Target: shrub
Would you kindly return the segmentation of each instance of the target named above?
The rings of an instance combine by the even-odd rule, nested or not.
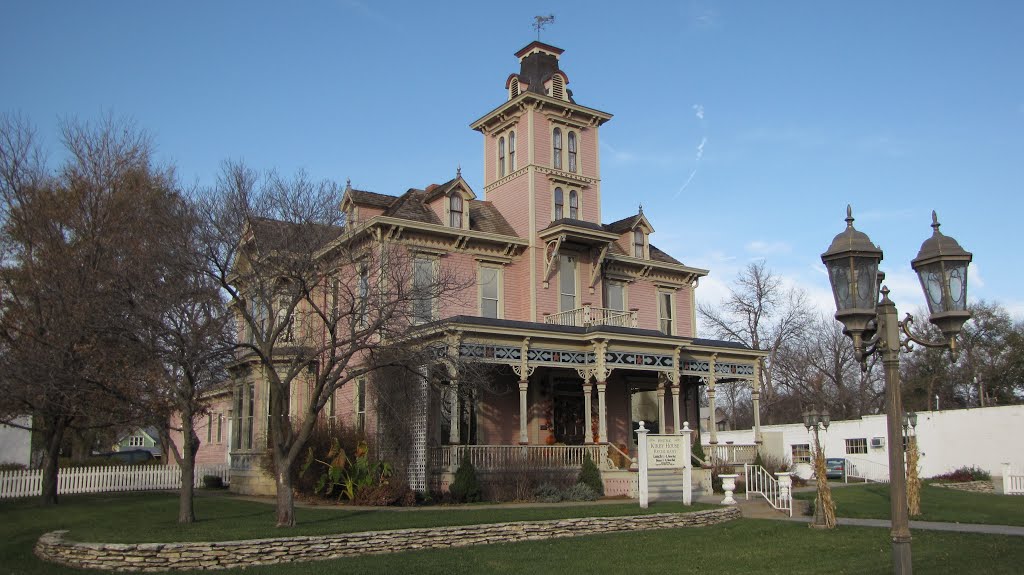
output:
[[[933,477],[932,479],[941,481],[956,482],[985,481],[991,480],[991,476],[989,472],[976,466],[964,466],[947,473]]]
[[[354,459],[349,457],[339,443],[336,439],[324,459],[317,459],[311,447],[308,451],[302,470],[303,476],[314,462],[325,468],[314,486],[314,492],[329,495],[335,492],[339,492],[339,499],[344,498],[354,502],[360,499],[365,490],[374,490],[373,496],[367,495],[363,501],[364,504],[388,505],[394,501],[371,503],[388,499],[391,493],[391,489],[377,489],[387,484],[392,474],[391,466],[385,462],[371,460],[368,447],[365,441],[358,444],[354,453]]]
[[[307,473],[306,470],[311,462],[309,458],[310,453],[321,456],[329,453],[336,441],[343,453],[355,453],[360,443],[366,443],[366,435],[352,428],[338,423],[333,424],[326,421],[319,421],[314,428],[303,447],[307,457],[296,457],[290,470],[293,488],[300,496],[310,498],[327,496],[324,492],[317,493],[316,486],[320,479],[319,475],[315,473]],[[259,464],[262,469],[268,476],[272,477],[276,475],[272,452],[268,449],[260,459]]]
[[[588,484],[584,483],[582,481],[565,490],[562,495],[563,498],[568,501],[594,501],[599,498],[599,494]]]
[[[537,501],[548,503],[556,503],[562,501],[563,497],[563,490],[554,485],[546,483],[538,487],[534,494]]]
[[[0,463],[0,472],[11,471],[19,471],[27,469],[25,465],[18,463]]]
[[[599,496],[604,496],[604,487],[600,472],[588,453],[585,453],[580,474],[578,479],[577,484],[581,483],[588,486]]]
[[[482,500],[482,489],[475,468],[470,460],[468,450],[464,454],[456,473],[455,479],[451,485],[450,490],[453,500],[460,503],[475,502]]]
[[[489,501],[528,501],[535,500],[538,489],[545,484],[561,489],[571,486],[577,480],[577,473],[571,469],[555,469],[538,466],[537,462],[526,459],[514,459],[505,463],[501,467],[479,475],[482,491],[482,499]]]
[[[702,466],[707,465],[707,457],[700,442],[698,440],[693,446],[691,454],[693,459],[694,457],[700,461],[694,461]]]
[[[220,476],[207,474],[202,476],[202,484],[204,488],[215,489],[220,489],[224,487],[224,483],[223,480]]]

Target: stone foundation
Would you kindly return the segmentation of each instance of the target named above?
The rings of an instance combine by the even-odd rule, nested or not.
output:
[[[962,491],[982,493],[994,493],[995,489],[991,481],[950,482],[941,482],[937,481],[930,484],[936,487],[939,487]]]
[[[118,571],[210,570],[294,562],[334,559],[358,555],[391,553],[411,550],[444,548],[592,535],[596,534],[712,525],[739,518],[740,510],[731,507],[691,513],[668,513],[621,517],[582,518],[370,532],[219,542],[124,544],[71,542],[64,540],[65,531],[54,531],[41,536],[34,549],[36,555],[44,560],[72,567]]]

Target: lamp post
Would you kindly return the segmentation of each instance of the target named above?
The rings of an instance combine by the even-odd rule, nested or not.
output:
[[[903,449],[893,440],[901,435],[901,405],[899,371],[899,355],[901,348],[912,349],[912,342],[925,346],[948,348],[954,361],[957,355],[956,336],[970,315],[966,305],[967,267],[973,258],[953,238],[941,234],[935,212],[931,212],[933,233],[922,245],[918,255],[911,263],[920,280],[929,308],[931,322],[939,328],[945,339],[940,342],[923,341],[909,331],[914,318],[909,314],[900,322],[895,304],[888,298],[888,287],[881,286],[881,301],[878,290],[885,275],[877,273],[883,252],[863,233],[854,228],[851,207],[847,206],[847,228],[835,237],[830,247],[821,257],[827,269],[837,308],[836,319],[844,324],[844,331],[853,341],[856,356],[866,370],[866,359],[875,352],[881,356],[887,390],[886,397],[893,555],[894,574],[912,574],[910,537]]]
[[[811,410],[803,412],[804,425],[809,432],[813,431],[815,450],[814,454],[815,460],[815,475],[817,490],[815,502],[814,518],[811,526],[817,528],[834,528],[836,524],[834,508],[829,487],[827,481],[824,454],[820,442],[819,429],[827,430],[830,423],[830,415],[826,409],[819,412]]]
[[[908,512],[910,516],[920,515],[920,480],[918,474],[919,453],[916,438],[916,429],[918,416],[915,412],[903,413],[903,443],[906,454]]]

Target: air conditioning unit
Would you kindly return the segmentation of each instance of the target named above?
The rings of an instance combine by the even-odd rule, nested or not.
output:
[[[871,448],[881,448],[885,447],[885,437],[872,437],[870,442]]]

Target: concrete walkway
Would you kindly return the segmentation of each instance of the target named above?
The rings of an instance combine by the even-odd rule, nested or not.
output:
[[[812,502],[804,500],[794,500],[794,513],[792,517],[771,507],[762,497],[752,495],[749,501],[745,499],[745,495],[734,496],[744,518],[766,519],[793,522],[808,523],[812,522],[812,517],[804,515],[804,511]],[[921,521],[911,520],[910,530],[926,530],[1018,536],[1024,537],[1024,527],[1017,526]],[[884,528],[890,528],[892,523],[887,519],[840,518],[836,519],[838,525]],[[718,494],[711,496],[702,496],[695,498],[695,501],[710,504],[720,504],[723,496]]]

